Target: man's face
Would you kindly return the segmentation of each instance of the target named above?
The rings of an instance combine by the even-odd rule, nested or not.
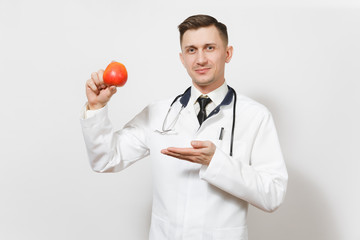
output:
[[[210,27],[205,27],[194,30],[187,30],[184,34],[182,40],[180,58],[183,64],[191,78],[195,86],[204,93],[212,91],[223,84],[224,80],[225,63],[227,63],[231,60],[233,48],[232,47],[226,46],[221,37],[219,32],[215,26],[208,26]]]

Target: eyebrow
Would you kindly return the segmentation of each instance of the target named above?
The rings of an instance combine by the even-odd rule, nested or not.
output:
[[[198,48],[194,45],[188,45],[183,47],[185,48],[183,49],[194,48]],[[215,46],[218,44],[214,43],[207,43],[203,45],[203,47],[212,46],[210,45],[215,45]]]

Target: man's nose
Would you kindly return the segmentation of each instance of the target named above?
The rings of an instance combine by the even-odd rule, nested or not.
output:
[[[203,51],[199,51],[197,55],[196,62],[198,65],[205,65],[207,63],[207,59],[206,55]]]

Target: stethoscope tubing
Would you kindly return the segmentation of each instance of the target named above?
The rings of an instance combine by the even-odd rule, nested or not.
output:
[[[235,90],[233,88],[229,87],[232,90],[234,98],[233,111],[233,117],[231,133],[230,150],[229,156],[233,156],[233,151],[234,133],[235,129],[236,111],[236,104],[237,98]],[[170,107],[167,113],[163,123],[162,129],[162,133],[165,133],[171,131],[171,129],[167,130],[166,128],[165,130],[165,123],[171,110],[173,105],[178,99],[184,95],[185,94],[181,94],[177,96],[170,105]],[[181,109],[178,115],[175,120],[176,122],[181,112],[184,108],[185,106],[182,105]],[[172,122],[171,126],[173,124]]]
[[[230,156],[233,156],[233,146],[234,136],[235,124],[236,108],[236,104],[237,98],[235,90],[231,88],[233,92],[234,99],[233,110],[233,120],[232,124],[231,137],[230,152]]]

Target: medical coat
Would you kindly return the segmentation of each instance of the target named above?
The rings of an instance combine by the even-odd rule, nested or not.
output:
[[[115,172],[123,170],[147,155],[152,162],[153,180],[153,202],[149,240],[248,240],[246,217],[249,203],[265,211],[271,212],[278,208],[283,201],[287,185],[287,173],[272,116],[264,106],[242,95],[237,95],[233,156],[229,156],[232,121],[233,117],[233,97],[229,102],[214,110],[213,114],[200,126],[192,104],[187,104],[180,114],[173,131],[166,134],[161,134],[162,126],[170,105],[173,99],[157,102],[149,105],[119,131],[114,131],[107,114],[108,108],[104,107],[95,116],[81,120],[81,124],[89,158],[92,169],[97,172]],[[217,147],[209,166],[205,166],[171,157],[161,154],[160,150],[169,147],[190,147],[191,140],[211,140]],[[169,122],[176,118],[184,101],[185,94],[182,98],[174,103],[168,117]],[[219,139],[221,128],[224,128],[222,140]]]

